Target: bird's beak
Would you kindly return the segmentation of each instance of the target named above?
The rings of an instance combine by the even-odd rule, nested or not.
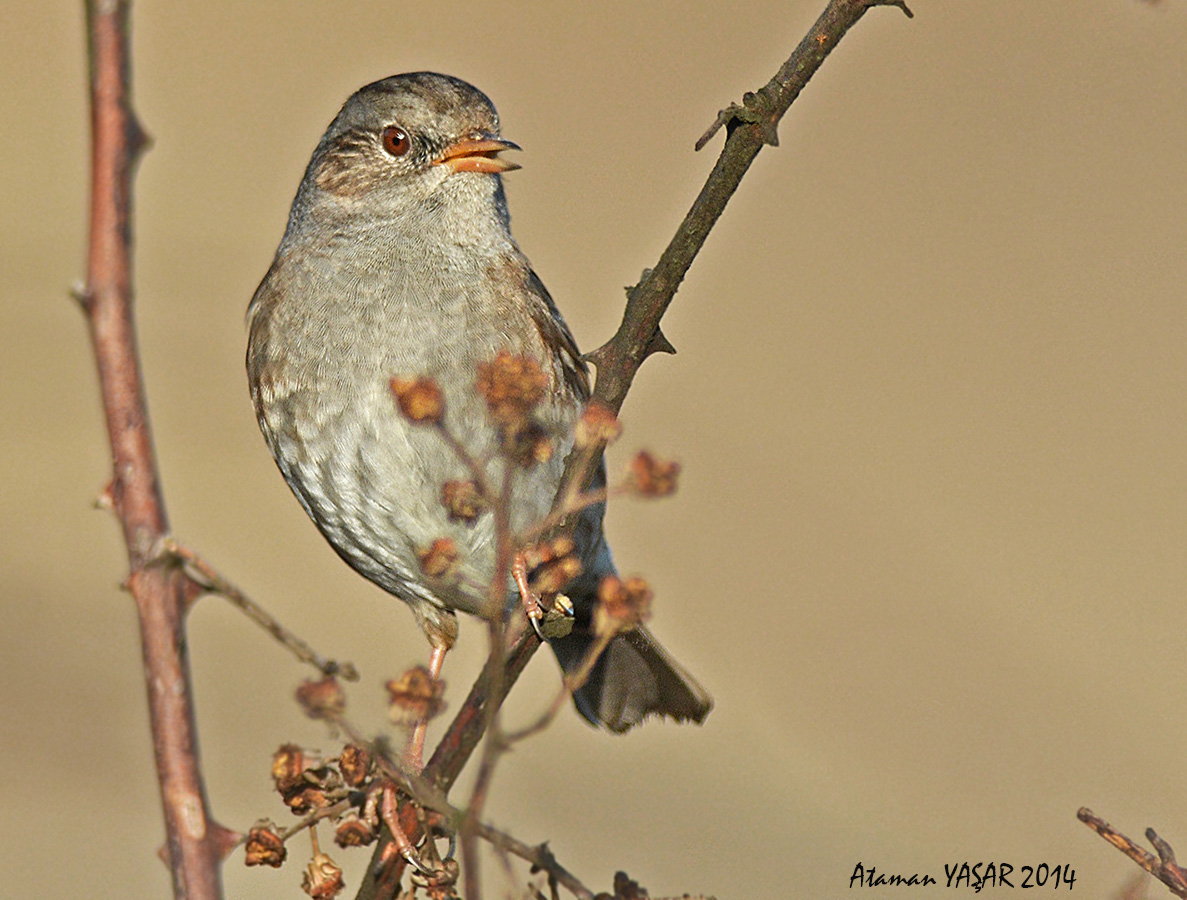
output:
[[[447,166],[455,172],[474,172],[490,174],[497,174],[520,168],[520,164],[498,158],[497,154],[504,150],[520,150],[519,146],[513,142],[495,137],[484,136],[479,138],[462,140],[448,147],[432,164]]]

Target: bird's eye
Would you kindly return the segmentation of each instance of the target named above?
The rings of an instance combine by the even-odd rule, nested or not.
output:
[[[404,156],[410,148],[411,144],[408,134],[398,126],[393,125],[385,128],[382,134],[382,143],[386,152],[395,157]]]

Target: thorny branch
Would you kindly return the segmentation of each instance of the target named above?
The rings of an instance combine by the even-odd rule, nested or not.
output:
[[[622,322],[612,339],[586,357],[598,370],[592,401],[617,415],[640,365],[654,352],[675,352],[660,330],[660,322],[685,275],[746,172],[765,144],[777,145],[777,124],[832,50],[868,10],[876,6],[893,6],[912,16],[904,0],[829,0],[827,7],[784,64],[766,85],[720,113],[714,126],[698,143],[698,150],[723,126],[727,131],[726,144],[698,196],[654,268],[646,270],[640,282],[630,289]],[[495,664],[494,653],[436,749],[424,772],[446,794],[481,740],[489,718],[483,710],[491,694],[503,698],[542,642],[530,628],[521,631],[508,648],[501,666]],[[605,448],[596,444],[570,454],[554,509],[565,509],[586,489]],[[391,900],[398,886],[399,868],[382,879],[375,865],[385,852],[386,837],[379,845],[358,896],[359,900]],[[416,819],[410,808],[401,814],[412,835]],[[558,522],[557,529],[572,528],[573,514]]]
[[[239,837],[216,823],[210,815],[200,769],[184,628],[184,614],[195,588],[178,567],[159,564],[155,551],[168,532],[168,522],[159,483],[138,360],[132,306],[132,185],[135,168],[148,140],[133,111],[130,92],[129,3],[124,0],[88,0],[86,6],[92,127],[92,172],[90,226],[86,286],[77,296],[89,322],[113,463],[113,478],[106,493],[121,524],[128,553],[129,569],[126,585],[134,599],[138,613],[156,765],[164,813],[167,852],[175,897],[214,900],[222,896],[220,862]]]
[[[1173,849],[1151,827],[1146,830],[1145,835],[1157,852],[1157,857],[1145,850],[1125,835],[1117,831],[1087,808],[1081,808],[1076,815],[1082,822],[1164,884],[1173,893],[1182,898],[1187,898],[1187,870],[1178,865]]]

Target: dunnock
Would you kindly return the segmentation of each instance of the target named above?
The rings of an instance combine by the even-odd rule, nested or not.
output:
[[[519,167],[497,156],[516,145],[499,137],[497,110],[483,93],[459,79],[432,73],[410,73],[368,84],[350,97],[318,143],[297,192],[276,257],[250,303],[247,363],[252,396],[262,432],[289,486],[329,543],[355,570],[409,605],[433,647],[435,667],[458,633],[455,611],[482,614],[494,559],[492,515],[488,512],[472,525],[450,520],[441,500],[443,482],[470,477],[464,466],[433,429],[419,428],[401,417],[388,385],[394,375],[433,378],[445,393],[447,429],[477,458],[487,458],[496,484],[503,462],[493,450],[495,435],[475,386],[477,367],[503,351],[537,360],[548,380],[546,395],[537,415],[556,441],[552,459],[516,473],[511,514],[516,530],[541,520],[550,509],[589,387],[587,368],[551,298],[512,238],[500,173]],[[614,638],[574,700],[584,717],[617,733],[653,714],[700,722],[712,707],[710,697],[641,626]],[[550,642],[563,668],[577,667],[591,643],[590,621],[599,579],[615,570],[602,533],[602,506],[584,511],[575,536],[584,572],[564,590],[576,609],[573,633]],[[423,575],[417,552],[445,535],[460,549],[460,579],[445,585]]]

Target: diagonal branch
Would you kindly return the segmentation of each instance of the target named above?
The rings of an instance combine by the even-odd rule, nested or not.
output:
[[[830,0],[828,6],[773,78],[758,91],[744,95],[742,107],[734,104],[725,110],[698,144],[699,150],[723,124],[727,132],[726,143],[708,179],[655,267],[645,271],[642,280],[628,291],[628,300],[619,329],[609,342],[587,356],[598,367],[594,398],[618,413],[640,365],[653,352],[674,352],[660,330],[660,322],[684,277],[747,170],[765,144],[777,145],[777,124],[842,37],[871,7],[887,5],[899,7],[909,16],[913,15],[902,0]]]
[[[653,352],[674,352],[660,330],[660,322],[685,275],[745,173],[764,145],[777,145],[777,123],[843,36],[873,6],[895,6],[912,16],[904,0],[829,0],[827,7],[785,63],[766,85],[720,113],[714,126],[698,144],[697,150],[722,126],[728,131],[725,146],[701,191],[654,268],[646,270],[641,281],[629,291],[624,317],[614,337],[587,357],[598,368],[593,400],[618,413],[640,366]],[[529,628],[512,643],[501,672],[484,669],[426,767],[425,774],[447,793],[477,746],[488,723],[484,708],[493,683],[500,685],[499,696],[504,697],[542,642]],[[394,896],[402,869],[402,859],[384,876],[375,868],[385,851],[386,838],[380,841],[358,896],[359,900],[385,900]],[[557,503],[571,490],[582,491],[597,468],[604,446],[593,445],[590,449],[570,454]],[[401,822],[410,836],[418,832],[415,812],[408,806],[401,811]],[[572,516],[558,528],[572,525]]]
[[[211,820],[199,766],[183,617],[195,587],[179,566],[161,562],[156,550],[169,531],[154,458],[139,365],[132,310],[132,185],[134,169],[148,141],[133,112],[130,93],[129,0],[89,0],[86,4],[92,121],[92,170],[90,232],[86,287],[77,297],[87,317],[96,361],[113,462],[113,476],[108,493],[123,530],[130,564],[126,585],[137,605],[157,771],[164,811],[168,855],[175,897],[214,900],[222,896],[220,862],[238,837]]]

